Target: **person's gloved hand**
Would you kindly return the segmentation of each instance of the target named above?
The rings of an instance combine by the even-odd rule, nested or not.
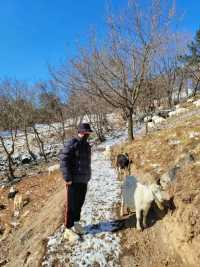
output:
[[[67,181],[65,182],[66,186],[68,186],[72,184],[72,181]]]

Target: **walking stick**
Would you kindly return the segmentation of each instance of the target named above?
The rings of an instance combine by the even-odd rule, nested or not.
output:
[[[69,223],[69,194],[68,189],[69,191],[69,184],[68,186],[65,182],[65,189],[66,187],[65,194],[65,206],[64,210],[65,208],[64,217],[64,223],[65,227],[68,227]]]

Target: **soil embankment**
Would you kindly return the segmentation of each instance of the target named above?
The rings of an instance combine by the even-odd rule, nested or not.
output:
[[[123,230],[122,234],[123,238],[123,251],[121,261],[122,266],[129,266],[152,267],[158,266],[185,267],[194,267],[199,266],[200,260],[200,144],[200,126],[199,122],[200,116],[199,108],[181,116],[167,119],[167,123],[146,135],[142,137],[136,138],[132,144],[122,144],[113,149],[113,157],[120,152],[127,152],[133,162],[131,172],[132,175],[136,175],[141,181],[149,183],[156,180],[163,174],[171,170],[176,166],[178,169],[169,189],[171,195],[173,197],[175,211],[169,211],[166,215],[152,209],[149,218],[149,227],[142,232],[137,232],[133,222],[129,229]]]
[[[24,208],[18,220],[14,219],[12,215],[13,211],[13,200],[7,200],[7,190],[2,190],[1,195],[2,193],[1,202],[4,198],[7,206],[9,204],[9,208],[2,218],[4,225],[9,228],[10,232],[5,240],[1,242],[1,262],[4,262],[6,266],[12,267],[17,266],[41,266],[41,262],[46,245],[47,237],[55,232],[62,222],[63,212],[64,187],[60,175],[55,173],[50,176],[43,174],[43,175],[22,180],[16,187],[23,196],[29,189],[30,192],[30,202]],[[13,227],[10,223],[16,225]]]

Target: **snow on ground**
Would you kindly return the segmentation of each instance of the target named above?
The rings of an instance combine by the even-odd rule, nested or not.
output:
[[[82,225],[85,227],[87,234],[84,234],[83,239],[75,242],[73,245],[69,244],[66,240],[62,240],[64,229],[63,225],[53,236],[50,236],[47,246],[47,251],[43,262],[43,266],[50,267],[58,260],[62,264],[70,263],[73,266],[81,267],[86,266],[98,266],[105,267],[120,266],[119,260],[120,252],[120,232],[114,233],[114,231],[120,229],[120,223],[117,219],[114,209],[115,204],[120,201],[121,183],[116,178],[117,176],[115,171],[111,166],[111,162],[105,159],[102,152],[98,151],[93,153],[92,158],[92,178],[89,184],[87,193],[85,203],[82,209],[81,220]],[[127,135],[123,132],[119,132],[114,136],[107,137],[107,141],[98,146],[102,148],[108,145],[111,146],[116,143],[121,142],[127,138]]]

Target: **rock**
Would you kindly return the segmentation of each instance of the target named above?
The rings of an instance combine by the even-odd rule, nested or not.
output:
[[[6,259],[1,261],[0,262],[0,266],[3,266],[7,264],[8,262]]]
[[[0,235],[3,235],[5,228],[1,223],[0,226]]]
[[[57,244],[57,239],[56,238],[52,238],[48,241],[48,245],[49,247],[54,246]]]
[[[65,229],[63,236],[63,240],[69,241],[70,243],[74,243],[79,240],[80,237],[75,233],[71,230],[69,229]]]
[[[8,194],[8,198],[10,199],[14,199],[15,196],[18,192],[19,191],[15,189],[13,185],[10,189],[10,190]]]
[[[3,234],[1,238],[0,236],[0,242],[5,240],[8,236],[11,231],[11,229],[10,225],[6,224],[5,224],[2,229],[3,230]]]
[[[163,176],[161,176],[167,178],[167,176],[170,182],[174,180],[175,180],[177,174],[177,170],[178,172],[180,170],[180,166],[176,165],[174,167],[170,169],[167,173],[163,174]]]
[[[12,157],[13,161],[16,162],[20,163],[20,154],[19,153],[15,153]]]
[[[11,221],[11,223],[10,223],[12,227],[16,228],[17,227],[21,224],[20,223],[16,221]]]
[[[155,112],[155,114],[159,116],[164,118],[165,120],[168,116],[169,118],[169,112],[171,112],[171,110],[169,109],[165,110],[160,110]]]
[[[196,101],[192,103],[197,107],[200,107],[200,99],[199,99]]]
[[[6,205],[5,204],[1,204],[0,202],[0,210],[6,209]]]
[[[21,157],[21,163],[24,164],[29,164],[32,160],[31,156],[28,154],[23,154]]]
[[[21,216],[21,218],[23,218],[29,215],[30,211],[28,210],[24,212]]]
[[[19,210],[15,210],[13,216],[17,218],[18,218],[20,213]]]

